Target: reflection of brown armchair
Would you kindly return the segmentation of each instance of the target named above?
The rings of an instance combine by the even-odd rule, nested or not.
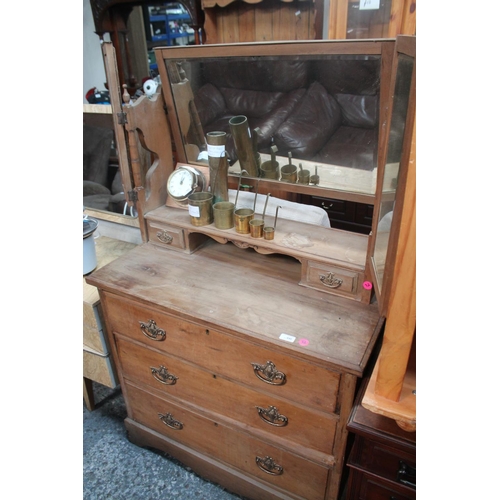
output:
[[[125,197],[122,186],[120,172],[113,173],[109,167],[110,154],[114,135],[113,130],[107,128],[85,125],[83,127],[83,205],[86,207],[121,213],[123,212],[125,201]]]

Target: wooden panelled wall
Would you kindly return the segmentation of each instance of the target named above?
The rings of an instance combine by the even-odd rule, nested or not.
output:
[[[416,35],[416,0],[399,0],[385,1],[381,0],[380,9],[362,12],[358,10],[360,0],[329,0],[328,29],[328,39],[383,38],[394,38],[399,34]],[[350,19],[351,15],[358,16],[358,19]]]
[[[324,5],[328,2],[327,39],[376,38],[394,38],[399,34],[416,35],[416,0],[381,0],[380,9],[360,12],[359,7],[360,0],[200,0],[205,14],[204,32],[206,44],[283,40],[307,40],[323,38]]]
[[[202,0],[202,6],[205,13],[205,21],[204,28],[207,44],[283,40],[308,40],[322,37],[322,24],[323,0],[227,0]],[[321,5],[321,23],[317,22],[317,10]]]

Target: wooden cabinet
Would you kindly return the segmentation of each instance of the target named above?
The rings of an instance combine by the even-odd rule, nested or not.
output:
[[[194,225],[188,205],[171,205],[166,192],[167,180],[175,167],[169,140],[172,125],[177,151],[184,151],[185,144],[177,114],[189,112],[196,116],[189,101],[176,102],[166,69],[192,56],[196,62],[221,57],[232,63],[241,58],[274,63],[282,58],[344,59],[348,53],[357,66],[367,52],[381,62],[380,112],[390,109],[389,83],[392,79],[394,41],[351,44],[345,41],[324,43],[245,44],[220,47],[209,46],[158,49],[163,85],[162,92],[133,103],[112,101],[127,140],[133,190],[144,243],[94,273],[86,281],[99,289],[108,338],[127,408],[126,428],[131,442],[165,451],[205,478],[217,482],[229,490],[255,500],[334,500],[338,498],[348,432],[347,423],[359,378],[363,377],[385,320],[372,293],[373,278],[366,263],[372,235],[343,231],[293,218],[280,218],[272,241],[237,232],[235,228],[219,229],[212,223]],[[275,187],[289,193],[333,198],[339,187],[300,185],[259,178],[261,190]],[[137,149],[139,143],[156,156],[151,168],[142,166]],[[339,170],[327,164],[321,174],[322,182]],[[380,126],[380,152],[384,151],[388,131]],[[359,191],[352,190],[343,199],[361,200]],[[342,174],[342,180],[365,177],[351,168],[352,177]],[[110,62],[113,54],[108,44],[102,48]],[[110,95],[116,97],[118,86],[116,74]],[[370,197],[378,210],[380,195]],[[369,174],[378,180],[377,169]]]
[[[347,462],[350,471],[347,496],[347,500],[377,500],[381,499],[414,500],[416,496],[416,432],[408,432],[401,429],[393,420],[365,409],[361,404],[364,389],[359,395],[353,408],[347,427],[355,435],[354,444]]]
[[[342,456],[346,439],[345,424],[352,405],[357,378],[361,376],[382,325],[376,307],[298,286],[300,264],[286,255],[263,256],[253,251],[211,241],[193,254],[176,252],[147,243],[93,274],[88,280],[99,288],[111,344],[117,362],[128,413],[126,425],[133,443],[153,446],[176,456],[203,476],[220,482],[234,492],[256,499],[290,498],[311,500],[336,498],[342,469]]]

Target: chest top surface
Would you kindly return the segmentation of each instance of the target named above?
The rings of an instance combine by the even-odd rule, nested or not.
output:
[[[173,253],[150,244],[144,244],[95,272],[88,278],[88,282],[107,292],[115,293],[163,310],[189,321],[201,322],[209,327],[225,330],[258,343],[272,344],[275,349],[293,352],[297,357],[312,360],[322,365],[335,365],[360,377],[365,367],[380,329],[381,322],[376,305],[368,305],[329,295],[297,285],[300,275],[300,264],[291,257],[279,255],[260,255],[250,249],[241,249],[230,244],[224,245],[210,242],[194,254]]]

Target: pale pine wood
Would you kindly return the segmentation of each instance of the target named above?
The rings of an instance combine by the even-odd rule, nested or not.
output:
[[[114,373],[114,369],[111,358],[108,356],[102,356],[101,354],[85,349],[83,351],[83,374],[84,378],[97,382],[105,386],[113,388],[117,385]]]
[[[83,386],[84,391],[83,395],[86,406],[91,412],[94,408],[93,380],[109,387],[116,386],[115,366],[109,356],[109,351],[102,328],[104,324],[102,313],[100,307],[100,298],[97,288],[87,283],[83,277],[83,373],[84,377]],[[98,236],[95,241],[97,264],[97,270],[137,246],[134,244],[102,236]],[[97,319],[97,315],[101,317],[100,328]]]
[[[393,0],[390,19],[388,27],[388,37],[395,37],[400,34],[411,35],[416,35],[416,0],[401,0],[395,1]]]
[[[402,426],[406,425],[408,429],[416,428],[416,399],[412,391],[416,389],[415,371],[411,369],[410,356],[416,330],[416,147],[416,126],[413,132],[407,180],[399,241],[396,257],[395,272],[396,279],[392,288],[383,343],[376,366],[363,400],[363,406],[375,412],[394,419]]]
[[[328,39],[345,39],[347,32],[347,13],[348,11],[347,6],[348,0],[330,0],[328,28]]]

